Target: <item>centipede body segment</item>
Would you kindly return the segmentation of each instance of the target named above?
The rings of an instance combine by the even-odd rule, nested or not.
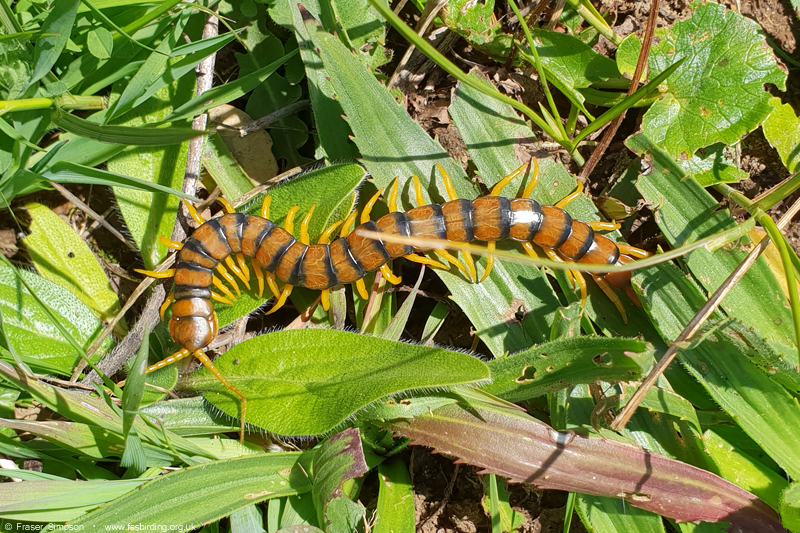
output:
[[[260,216],[236,213],[226,204],[228,213],[201,224],[182,246],[174,244],[179,249],[175,267],[172,312],[169,324],[171,336],[183,349],[149,368],[149,372],[193,354],[230,390],[240,397],[242,404],[240,437],[243,437],[246,403],[244,395],[223,377],[202,350],[218,335],[218,323],[211,299],[229,303],[233,295],[215,276],[215,269],[239,291],[223,262],[247,285],[250,277],[245,257],[252,261],[261,294],[264,276],[278,301],[272,311],[283,304],[294,286],[323,291],[322,305],[326,307],[328,291],[339,284],[358,283],[369,272],[380,270],[391,276],[387,262],[403,256],[419,262],[429,259],[413,254],[431,249],[371,239],[349,230],[355,219],[352,215],[343,225],[340,238],[328,244],[329,236],[335,228],[331,226],[317,245],[308,242],[308,215],[303,222],[300,240],[292,235],[294,209],[281,228],[267,218],[269,204],[266,200]],[[375,220],[369,220],[369,207],[362,215],[362,223],[357,228],[388,235],[439,239],[459,242],[482,241],[492,246],[495,242],[508,239],[521,242],[528,253],[535,253],[530,242],[545,250],[551,257],[574,263],[615,265],[632,261],[631,255],[642,257],[647,253],[631,247],[624,247],[627,256],[611,239],[596,233],[590,224],[575,220],[560,207],[543,205],[530,198],[509,198],[494,194],[470,200],[455,198],[449,178],[443,173],[450,200],[442,204],[423,205],[401,212],[396,210],[396,184],[389,196],[390,213]],[[629,282],[630,275],[616,273],[612,276],[593,276],[624,315],[621,305],[606,281],[618,287]],[[469,259],[467,268],[461,270],[469,277],[474,277],[474,266]],[[284,283],[284,290],[278,291],[275,278]],[[573,272],[573,278],[583,280],[581,273]],[[225,293],[212,292],[212,285]],[[203,220],[191,210],[197,221]],[[486,276],[492,264],[487,262]],[[457,261],[451,254],[447,259]]]

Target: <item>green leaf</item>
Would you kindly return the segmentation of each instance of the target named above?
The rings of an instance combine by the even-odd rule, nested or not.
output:
[[[705,148],[701,148],[688,160],[682,160],[678,163],[688,176],[693,177],[701,186],[706,187],[719,183],[734,183],[748,178],[750,174],[737,168],[734,162],[726,153],[726,148],[721,142]]]
[[[118,298],[96,257],[81,237],[50,209],[40,204],[32,203],[26,206],[31,219],[30,232],[24,242],[34,264],[42,277],[67,289],[77,297],[103,320],[110,320],[121,308]]]
[[[489,379],[489,371],[484,363],[469,355],[437,348],[411,345],[335,330],[306,329],[280,331],[251,339],[234,347],[214,362],[219,369],[248,399],[247,422],[281,435],[317,435],[331,430],[350,416],[381,397],[408,390],[435,387],[446,387]],[[203,391],[207,399],[225,413],[235,416],[239,413],[238,398],[234,397],[208,372],[202,371],[191,376],[186,382],[191,389]]]
[[[780,505],[780,510],[782,519],[785,526],[793,531],[800,531],[800,484],[794,482],[782,495]]]
[[[414,533],[416,529],[415,522],[415,510],[413,489],[408,469],[405,463],[399,459],[393,459],[381,463],[378,468],[379,489],[375,517],[375,521],[372,531],[376,533]]]
[[[492,521],[493,531],[497,531],[509,533],[514,533],[525,521],[525,516],[512,509],[510,505],[510,496],[508,490],[506,489],[504,479],[493,474],[480,477],[483,483],[484,497],[482,504],[484,511],[489,513]]]
[[[578,337],[546,343],[516,354],[496,359],[488,363],[492,376],[492,383],[481,387],[484,391],[512,402],[523,401],[581,383],[592,383],[596,380],[611,382],[639,380],[653,362],[652,348],[640,340],[593,337]]]
[[[123,436],[125,440],[125,450],[121,460],[121,467],[131,467],[137,474],[144,471],[146,467],[146,461],[140,438],[133,424],[141,404],[145,385],[145,374],[148,366],[149,336],[144,334],[140,348],[128,373],[122,398],[123,424]],[[145,324],[145,332],[149,329]]]
[[[198,524],[217,520],[239,509],[268,499],[292,495],[311,490],[311,484],[298,461],[302,454],[295,452],[254,455],[226,460],[209,462],[177,471],[160,477],[83,517],[71,523],[75,525],[83,525],[86,530],[116,525],[125,527],[129,524],[156,524],[193,530]]]
[[[34,370],[68,375],[79,358],[74,348],[60,333],[36,301],[21,284],[14,273],[8,267],[0,267],[0,311],[3,317],[3,325],[11,343],[25,363],[31,366]],[[61,321],[62,326],[84,347],[88,347],[103,328],[99,319],[75,296],[65,289],[33,273],[22,270],[18,272],[29,283],[39,297]],[[112,338],[106,338],[92,358],[97,361],[113,344]],[[3,359],[11,360],[7,353],[0,353]]]
[[[588,530],[597,533],[664,533],[664,528],[661,517],[653,513],[634,507],[619,499],[615,498],[578,494],[576,500],[575,510]]]
[[[90,31],[87,37],[87,44],[89,52],[98,59],[109,59],[113,50],[113,37],[109,31],[103,27],[98,27],[97,29]]]
[[[227,417],[216,416],[209,412],[206,402],[200,397],[183,398],[166,402],[155,403],[142,407],[139,411],[142,416],[147,416],[162,423],[165,428],[179,435],[199,435],[225,433],[238,430],[238,424],[234,425],[228,422]]]
[[[129,145],[154,146],[162,147],[165,145],[182,143],[198,136],[206,134],[207,132],[195,130],[189,127],[179,127],[175,126],[163,127],[136,127],[109,125],[101,125],[59,110],[53,113],[52,121],[58,127],[79,136],[107,143],[113,143]]]
[[[763,131],[764,135],[771,145],[777,150],[784,165],[791,173],[795,173],[800,167],[800,152],[797,148],[800,144],[800,121],[790,104],[782,104],[780,98],[774,97],[769,100],[769,104],[773,109],[763,124]]]
[[[312,495],[317,512],[318,523],[323,525],[327,533],[348,533],[357,530],[366,508],[352,500],[343,492],[343,485],[348,481],[362,476],[369,471],[365,458],[358,429],[350,428],[333,436],[322,444],[313,464],[314,468]]]
[[[755,129],[772,109],[768,103],[770,96],[763,88],[764,83],[773,83],[783,90],[787,75],[779,67],[756,22],[713,2],[709,2],[699,6],[691,18],[675,23],[670,29],[656,30],[657,43],[650,50],[649,63],[652,73],[660,72],[682,57],[693,58],[681,66],[664,84],[666,91],[663,99],[652,106],[643,117],[643,133],[673,156],[684,155],[688,157],[698,148],[717,143],[734,144],[745,134]]]
[[[42,34],[50,34],[50,37],[42,37],[37,40],[34,51],[33,72],[28,83],[28,88],[47,75],[60,56],[69,39],[75,20],[80,0],[65,0],[52,3],[50,11],[43,23],[40,30]]]

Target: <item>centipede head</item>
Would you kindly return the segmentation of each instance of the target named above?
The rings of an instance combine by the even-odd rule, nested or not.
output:
[[[180,317],[173,314],[170,320],[169,327],[170,333],[172,337],[180,346],[191,351],[195,351],[203,348],[209,344],[217,335],[218,331],[218,321],[216,312],[212,312],[210,316],[192,316]]]

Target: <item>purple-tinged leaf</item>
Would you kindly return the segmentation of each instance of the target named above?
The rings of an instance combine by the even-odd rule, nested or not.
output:
[[[364,512],[363,506],[352,501],[343,491],[343,486],[346,481],[359,477],[366,473],[369,469],[366,463],[358,429],[351,428],[334,435],[323,444],[314,462],[314,470],[312,495],[318,515],[318,521],[324,530],[331,533],[338,532],[351,532],[355,530]]]
[[[506,477],[509,481],[531,483],[542,489],[552,489],[623,498],[631,505],[683,522],[690,521],[729,522],[742,532],[763,533],[784,531],[775,512],[756,496],[708,471],[658,455],[628,444],[593,436],[589,437],[570,432],[559,432],[543,423],[516,411],[472,403],[468,410],[458,405],[449,405],[412,420],[398,420],[391,423],[389,428],[417,444],[432,447],[437,452],[457,457],[459,461],[485,468],[484,473],[495,473]]]

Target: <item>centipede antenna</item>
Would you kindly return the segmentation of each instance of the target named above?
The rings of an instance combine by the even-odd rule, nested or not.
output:
[[[449,251],[442,249],[438,249],[434,251],[439,254],[443,258],[450,263],[455,265],[465,276],[469,276],[467,269],[459,262],[458,258],[452,255]]]
[[[538,161],[535,157],[532,158],[533,168],[533,172],[531,178],[529,182],[526,186],[521,197],[524,198],[530,198],[535,188],[538,183],[539,177],[539,166]]]
[[[265,313],[267,315],[274,313],[278,310],[283,306],[290,295],[294,286],[286,284],[281,292],[276,302],[270,310]]]
[[[199,214],[193,205],[187,200],[183,199],[184,206],[185,206],[191,217],[198,225],[203,225],[206,221]]]
[[[302,220],[300,226],[300,230],[299,241],[303,244],[310,245],[310,240],[308,228],[309,228],[310,221],[316,206],[316,204],[312,204],[309,209],[307,213]]]
[[[248,290],[250,288],[248,283],[251,278],[250,274],[250,270],[245,260],[243,253],[237,253],[236,256],[236,261],[239,267],[245,278],[245,280],[243,280],[247,286]]]
[[[469,272],[469,281],[474,283],[477,279],[477,276],[473,257],[470,253],[466,251],[462,251],[462,256],[464,260],[464,264]]]
[[[412,175],[412,177],[414,184],[415,195],[416,199],[416,203],[421,206],[421,205],[425,205],[425,201],[422,187],[421,183],[419,179],[416,175]]]
[[[644,250],[625,244],[617,244],[621,254],[630,256],[641,259],[645,258],[650,257],[650,253]]]
[[[442,176],[445,189],[448,196],[448,200],[454,200],[459,198],[453,186],[452,180],[449,175],[445,170],[440,164],[436,164],[436,166]]]
[[[236,301],[237,299],[227,286],[224,285],[220,279],[215,276],[212,276],[212,284],[218,289],[226,296],[229,301]]]
[[[265,278],[270,289],[274,297],[278,298],[281,293],[275,280],[275,275],[269,272],[265,272]]]
[[[299,206],[294,206],[287,212],[284,224],[284,228],[288,233],[292,234],[294,231],[294,220],[296,213],[300,210]]]
[[[332,224],[327,228],[323,232],[320,236],[318,240],[318,244],[329,244],[331,237],[336,230],[342,225],[344,221],[340,220]]]
[[[271,200],[271,196],[267,195],[263,198],[260,212],[262,218],[269,219]]]
[[[248,279],[244,274],[240,268],[235,264],[233,259],[230,255],[223,260],[228,267],[245,285],[250,290],[249,281]]]
[[[373,195],[365,205],[360,217],[360,223],[364,224],[369,221],[372,209],[382,193],[383,189],[381,188]]]
[[[486,255],[486,267],[484,272],[478,283],[481,283],[489,276],[493,268],[494,262],[494,255]],[[495,241],[487,241],[486,247],[488,252],[494,251],[496,247]]]
[[[169,269],[161,271],[146,270],[140,269],[134,269],[134,271],[143,275],[154,278],[159,279],[164,279],[168,278],[173,277],[175,273],[175,269]]]
[[[255,274],[257,282],[258,288],[258,298],[261,299],[263,295],[264,283],[264,276],[263,267],[259,261],[254,257],[251,260]]]
[[[403,279],[395,275],[391,270],[388,264],[383,264],[379,269],[383,276],[387,281],[393,285],[399,284]]]
[[[214,300],[220,303],[221,303],[229,305],[233,305],[234,302],[227,298],[219,294],[212,291],[210,291],[211,297]]]
[[[165,299],[159,309],[160,318],[163,322],[166,311],[174,300],[174,294],[169,294]]]
[[[341,228],[340,235],[343,238],[349,235],[351,232],[356,219],[357,219],[358,213],[356,210],[352,211],[345,220]]]
[[[146,373],[151,373],[159,369],[174,363],[183,359],[190,356],[191,352],[187,349],[183,348],[162,360],[155,363],[147,368]]]
[[[399,177],[397,177],[393,180],[392,184],[387,201],[387,205],[390,212],[394,212],[398,211],[398,202],[397,204],[399,181]]]
[[[172,249],[177,250],[181,250],[183,247],[183,243],[173,241],[162,235],[158,235],[159,241],[165,246]]]
[[[557,208],[563,209],[570,203],[579,197],[582,193],[584,188],[583,184],[579,181],[577,184],[576,189],[571,193],[560,200],[554,204]]]
[[[586,223],[596,232],[601,231],[612,231],[617,230],[622,226],[616,222],[596,221]]]
[[[356,281],[355,285],[358,293],[363,300],[369,300],[369,294],[366,289],[365,283],[362,277]]]
[[[410,261],[429,266],[432,268],[437,268],[447,270],[448,266],[440,262],[425,256],[418,255],[413,253],[408,255],[402,256],[406,259]]]
[[[596,275],[592,275],[595,282],[604,293],[609,300],[613,303],[621,315],[624,323],[627,324],[627,316],[623,305],[620,299],[613,289],[602,276]]]
[[[330,308],[330,289],[322,289],[320,296],[320,303],[323,309],[326,313]]]
[[[502,194],[503,189],[514,179],[524,172],[525,168],[529,165],[525,163],[500,180],[491,190],[490,195],[494,196],[498,196]]]
[[[224,211],[229,214],[234,213],[236,212],[233,206],[224,198],[220,196],[217,198],[217,202],[221,204],[223,208]]]
[[[196,350],[193,355],[202,363],[205,368],[209,370],[222,384],[224,386],[239,397],[241,401],[241,412],[240,421],[239,440],[242,444],[244,440],[247,403],[245,396],[225,378],[213,364],[206,354],[201,350]]]
[[[237,298],[241,297],[241,293],[237,283],[224,266],[221,262],[216,268],[219,273],[225,281],[226,281],[235,289],[237,294]]]

